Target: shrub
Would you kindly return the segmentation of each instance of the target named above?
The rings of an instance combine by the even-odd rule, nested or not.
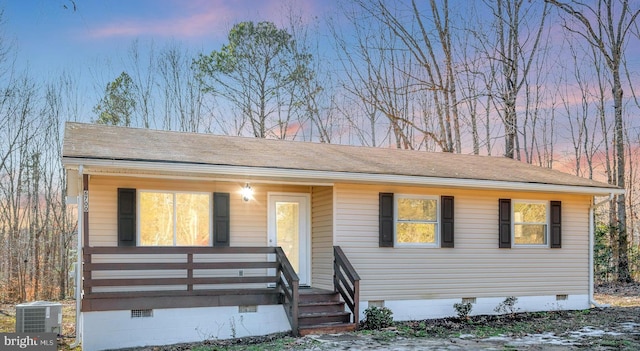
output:
[[[392,311],[385,307],[379,307],[371,306],[364,311],[365,315],[365,320],[363,321],[363,325],[364,329],[374,330],[378,330],[389,327],[391,326],[393,322]]]
[[[505,314],[514,315],[517,311],[518,309],[514,307],[518,300],[516,296],[512,296],[508,297],[495,308],[494,311],[501,314]]]
[[[467,320],[469,319],[469,315],[472,309],[472,303],[468,302],[464,302],[460,303],[455,303],[453,306],[457,313],[459,319],[462,320]]]

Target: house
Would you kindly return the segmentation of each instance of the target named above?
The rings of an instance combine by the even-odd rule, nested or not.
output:
[[[594,197],[623,193],[618,187],[503,158],[184,133],[67,122],[64,141],[63,164],[67,171],[69,195],[77,196],[79,211],[79,247],[82,269],[79,328],[84,350],[166,344],[290,331],[299,334],[321,331],[352,330],[368,306],[385,306],[392,309],[395,321],[455,316],[454,304],[463,301],[473,302],[473,314],[491,313],[508,296],[518,297],[516,308],[522,311],[589,308],[592,301],[592,258]]]

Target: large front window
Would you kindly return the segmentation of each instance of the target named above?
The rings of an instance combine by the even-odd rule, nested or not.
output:
[[[514,225],[514,243],[517,245],[547,245],[547,206],[546,202],[521,201],[514,201],[513,211]]]
[[[211,195],[207,193],[187,193],[175,192],[141,191],[139,199],[140,238],[139,242],[141,246],[209,246],[211,242]]]
[[[438,200],[436,197],[416,196],[406,196],[398,195],[396,203],[397,208],[395,239],[396,243],[400,245],[437,245],[438,235]]]

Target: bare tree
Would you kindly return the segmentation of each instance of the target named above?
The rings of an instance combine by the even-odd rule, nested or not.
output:
[[[345,40],[341,46],[351,61],[346,72],[353,70],[349,89],[363,89],[357,95],[366,100],[378,111],[386,116],[398,147],[420,147],[426,143],[435,143],[442,151],[461,152],[461,129],[458,111],[457,76],[448,1],[430,1],[427,10],[414,1],[406,7],[399,3],[395,6],[383,1],[365,1],[357,0],[353,2],[357,8],[348,16],[356,29],[356,49],[352,50]],[[428,106],[430,111],[423,110]]]
[[[157,63],[159,78],[161,85],[160,93],[163,108],[161,113],[163,116],[162,129],[195,132],[201,131],[209,125],[204,119],[205,105],[203,87],[195,77],[196,73],[192,69],[190,56],[179,45],[170,45],[159,53]]]
[[[621,187],[625,187],[625,140],[623,116],[623,93],[621,75],[622,64],[625,52],[625,43],[628,39],[640,13],[637,3],[631,3],[627,0],[598,0],[594,6],[577,1],[568,1],[546,0],[546,2],[552,4],[567,15],[572,22],[565,22],[564,27],[570,32],[580,37],[597,50],[598,54],[603,56],[610,75],[612,92],[614,103],[615,144],[616,158],[616,184]],[[626,222],[626,202],[624,194],[619,194],[616,201],[617,209],[618,251],[618,280],[623,283],[632,281],[629,270],[628,259],[628,244]]]
[[[295,122],[298,126],[296,133],[302,135],[302,140],[318,140],[323,143],[331,143],[337,118],[333,85],[329,69],[321,55],[320,43],[318,41],[319,33],[317,27],[311,27],[317,23],[306,24],[302,15],[291,4],[287,4],[285,10],[288,22],[288,31],[294,39],[293,48],[295,53],[294,58],[297,62],[296,66],[307,67],[306,74],[300,76],[298,87],[302,97],[299,101],[301,108],[292,111],[296,113]]]
[[[410,137],[410,127],[421,128],[410,115],[410,101],[411,97],[410,84],[411,78],[407,71],[411,69],[410,59],[402,50],[397,48],[397,41],[394,35],[382,27],[370,27],[358,25],[358,13],[352,12],[348,15],[354,27],[356,46],[349,43],[350,38],[343,38],[339,32],[334,30],[333,34],[340,51],[343,55],[341,62],[344,72],[342,86],[364,109],[370,131],[370,141],[363,139],[364,144],[376,146],[380,143],[379,134],[376,130],[380,127],[377,116],[382,115],[387,118],[390,133],[393,139],[388,142],[399,148],[414,148],[413,141]],[[358,112],[349,111],[346,115],[351,115]],[[395,68],[404,67],[405,71]],[[347,117],[352,121],[354,117]]]
[[[42,225],[40,229],[43,238],[42,243],[43,254],[36,258],[42,261],[42,268],[40,277],[43,287],[41,294],[42,298],[54,298],[63,299],[69,297],[69,268],[76,237],[77,219],[73,208],[66,203],[67,188],[66,173],[61,163],[63,132],[62,127],[67,117],[72,115],[77,108],[72,97],[76,95],[77,82],[63,74],[61,78],[46,85],[44,93],[44,105],[40,114],[47,122],[43,125],[45,133],[42,142],[44,160],[40,178],[42,182],[41,191],[44,201],[40,204],[43,214]]]
[[[495,105],[500,106],[499,111],[504,127],[505,141],[505,156],[510,158],[521,159],[520,151],[517,147],[519,143],[518,136],[519,125],[517,108],[519,95],[526,81],[539,48],[548,12],[546,3],[541,10],[537,3],[527,2],[523,0],[485,0],[486,5],[492,12],[494,21],[492,35],[480,37],[479,43],[495,73],[496,81],[493,86],[494,90],[491,94],[494,98]]]
[[[5,274],[4,294],[10,299],[24,300],[27,296],[27,278],[29,258],[31,246],[31,235],[29,217],[31,212],[29,207],[30,181],[28,169],[31,163],[32,151],[31,146],[38,130],[38,122],[35,111],[36,91],[34,83],[24,75],[10,80],[3,90],[4,99],[0,103],[0,116],[5,119],[3,123],[0,151],[2,162],[0,166],[0,220],[2,239],[6,244],[3,257],[6,261],[2,264],[7,268],[2,270]]]
[[[154,94],[158,93],[154,89],[157,84],[155,72],[157,72],[155,50],[153,43],[148,45],[146,52],[141,52],[139,40],[134,40],[128,50],[129,68],[128,70],[132,79],[132,92],[137,103],[135,107],[139,118],[139,125],[144,128],[150,128],[155,120],[155,103]]]
[[[587,61],[587,65],[583,62],[585,57],[590,57],[590,47],[584,52],[580,47],[576,47],[573,43],[569,43],[569,51],[571,59],[569,66],[562,70],[568,74],[558,81],[558,86],[565,89],[558,89],[558,95],[564,109],[569,125],[569,131],[573,149],[574,171],[576,175],[593,179],[594,175],[594,159],[602,144],[598,138],[606,138],[606,133],[599,133],[600,123],[599,118],[594,118],[595,112],[592,110],[598,110],[596,102],[600,99],[593,93],[596,89],[598,69],[595,70],[595,74],[589,74],[593,67],[597,67],[598,63]],[[577,85],[573,86],[567,82],[571,79]],[[582,164],[584,159],[586,165]]]

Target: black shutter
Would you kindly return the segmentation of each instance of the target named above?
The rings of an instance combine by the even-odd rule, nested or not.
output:
[[[214,201],[213,208],[213,226],[214,230],[213,239],[213,246],[220,247],[226,247],[230,246],[230,193],[214,193],[213,196]]]
[[[393,211],[394,205],[393,193],[379,193],[379,247],[394,247],[394,215]]]
[[[440,220],[441,230],[441,247],[446,248],[454,248],[454,196],[441,196],[441,216]]]
[[[550,204],[550,248],[561,248],[561,201],[551,201]]]
[[[136,189],[118,188],[118,246],[136,246]]]
[[[511,248],[511,199],[499,199],[499,248]]]

